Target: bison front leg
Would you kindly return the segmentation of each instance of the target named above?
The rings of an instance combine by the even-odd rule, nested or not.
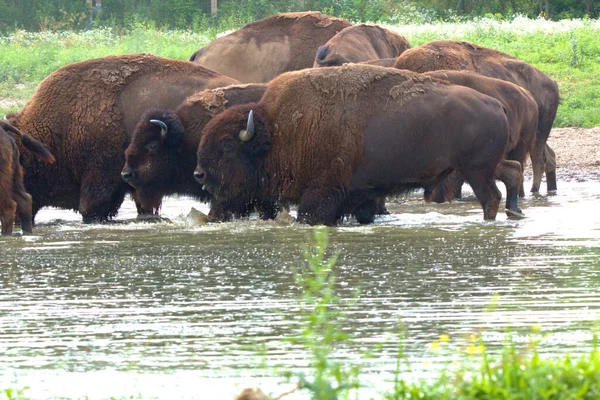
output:
[[[263,220],[274,220],[281,209],[279,204],[274,201],[260,201],[256,206],[259,216]]]
[[[495,177],[504,183],[506,187],[507,196],[506,203],[506,207],[505,211],[508,217],[512,219],[520,219],[525,217],[518,205],[518,200],[519,188],[522,182],[521,165],[518,161],[510,160],[502,160],[495,169]]]
[[[211,202],[211,206],[207,217],[209,222],[227,222],[232,220],[233,216],[232,214],[223,203],[218,202],[213,199]]]
[[[361,224],[370,224],[374,222],[376,213],[377,213],[379,207],[379,203],[380,197],[363,203],[354,209],[353,213],[357,221]]]
[[[97,176],[102,173],[100,169],[92,169],[96,172],[86,172],[82,180],[80,194],[79,211],[83,218],[84,223],[104,222],[116,215],[125,197],[127,186],[121,179],[118,171],[111,174],[111,171],[104,172],[105,176]]]
[[[478,169],[472,169],[470,170],[463,170],[462,173],[465,179],[470,185],[483,208],[485,220],[495,220],[501,199],[501,193],[498,189],[494,181],[494,173],[490,171]]]
[[[341,216],[341,207],[340,194],[332,190],[325,190],[317,188],[314,188],[305,190],[301,197],[298,207],[298,222],[305,223],[311,225],[323,225],[332,226],[336,225],[338,220]]]

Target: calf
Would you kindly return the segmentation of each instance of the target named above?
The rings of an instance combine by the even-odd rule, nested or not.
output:
[[[36,156],[47,163],[52,164],[55,160],[53,156],[47,151],[43,144],[22,133],[7,122],[5,121],[0,121],[0,221],[2,228],[2,235],[12,235],[16,212],[18,214],[21,222],[23,233],[32,233],[32,200],[30,195],[26,191],[23,182],[23,170],[19,162],[19,151],[15,142],[8,132],[15,134],[19,137],[24,147],[30,151]]]

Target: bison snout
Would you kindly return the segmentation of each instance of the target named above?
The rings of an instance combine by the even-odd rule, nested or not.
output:
[[[206,182],[206,173],[199,167],[198,166],[194,172],[194,178],[197,182],[201,184],[205,184]]]
[[[132,169],[130,168],[124,168],[121,173],[121,176],[124,181],[128,183],[130,183],[134,178],[134,173]]]

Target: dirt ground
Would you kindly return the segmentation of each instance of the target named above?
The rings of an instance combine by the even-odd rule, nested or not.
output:
[[[548,142],[555,152],[557,159],[557,178],[567,180],[583,180],[596,179],[600,178],[600,127],[590,128],[554,128],[551,132]],[[531,169],[527,167],[526,172]]]

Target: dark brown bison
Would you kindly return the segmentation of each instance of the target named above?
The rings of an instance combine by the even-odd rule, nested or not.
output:
[[[192,178],[197,161],[196,154],[203,127],[216,115],[233,105],[258,102],[266,89],[266,84],[246,84],[206,90],[194,94],[185,99],[175,111],[154,109],[149,110],[142,116],[133,133],[131,142],[125,153],[125,165],[121,174],[123,179],[136,189],[136,198],[144,209],[159,209],[163,196],[174,194],[190,195],[203,201],[209,201],[210,195]],[[229,211],[212,207],[208,220],[229,220]]]
[[[152,107],[174,108],[192,93],[206,88],[219,87],[239,82],[193,63],[167,59],[145,54],[135,54],[94,59],[69,65],[59,69],[42,81],[21,113],[13,117],[20,129],[46,144],[58,160],[52,167],[40,169],[38,163],[26,154],[22,155],[25,172],[25,184],[33,199],[33,215],[42,207],[50,205],[79,211],[85,221],[104,220],[115,215],[129,187],[121,178],[120,174],[124,161],[124,151],[128,145],[135,126],[143,112]],[[139,209],[140,213],[153,211]]]
[[[501,161],[509,139],[508,123],[504,108],[497,100],[468,88],[410,72],[359,64],[347,64],[341,67],[319,68],[287,73],[273,80],[259,103],[232,107],[217,116],[206,125],[200,143],[195,177],[224,206],[238,207],[249,202],[281,200],[298,206],[299,222],[333,225],[346,213],[353,212],[361,223],[373,221],[377,198],[422,187],[433,188],[454,169],[458,169],[472,186],[483,207],[485,219],[495,219],[501,197],[493,176],[504,177],[509,193],[515,193],[519,183],[520,166],[515,162]],[[507,200],[507,208],[519,212],[516,195]]]
[[[31,196],[27,193],[23,181],[23,170],[19,161],[19,150],[14,140],[7,132],[13,133],[18,136],[23,146],[35,156],[48,164],[54,163],[55,159],[41,143],[24,134],[5,121],[0,121],[0,221],[2,228],[2,235],[12,235],[16,214],[20,217],[23,233],[32,233],[32,203]]]
[[[521,165],[521,172],[527,157],[533,146],[538,122],[538,106],[530,92],[515,84],[499,79],[487,77],[471,71],[440,70],[425,73],[425,75],[445,80],[457,85],[466,86],[496,99],[506,108],[510,131],[510,137],[506,155],[506,159],[518,161]],[[455,170],[444,182],[448,185],[441,185],[434,189],[433,199],[438,202],[443,202],[452,198],[452,194],[456,189],[460,189],[460,181],[451,175],[459,174]],[[524,196],[522,183],[519,188],[519,196]]]
[[[312,67],[317,49],[337,33],[352,24],[344,20],[322,14],[318,12],[301,12],[299,13],[282,13],[251,23],[228,35],[218,38],[192,55],[189,60],[234,78],[244,83],[267,82],[284,72]]]
[[[559,96],[558,87],[555,81],[539,70],[530,65],[507,54],[467,42],[446,40],[430,42],[415,48],[408,50],[399,56],[394,67],[419,72],[424,72],[438,70],[465,70],[474,71],[483,75],[509,81],[525,88],[532,94],[538,105],[539,112],[538,129],[533,150],[530,154],[532,161],[533,173],[534,177],[531,192],[538,192],[540,187],[543,173],[546,172],[547,188],[550,193],[557,189],[554,153],[546,143],[555,118],[559,102]]]
[[[345,28],[338,33],[325,44],[318,49],[314,61],[313,67],[339,66],[350,62],[355,63],[373,60],[393,58],[397,57],[406,50],[410,48],[408,41],[402,36],[393,32],[375,25],[360,24]]]

